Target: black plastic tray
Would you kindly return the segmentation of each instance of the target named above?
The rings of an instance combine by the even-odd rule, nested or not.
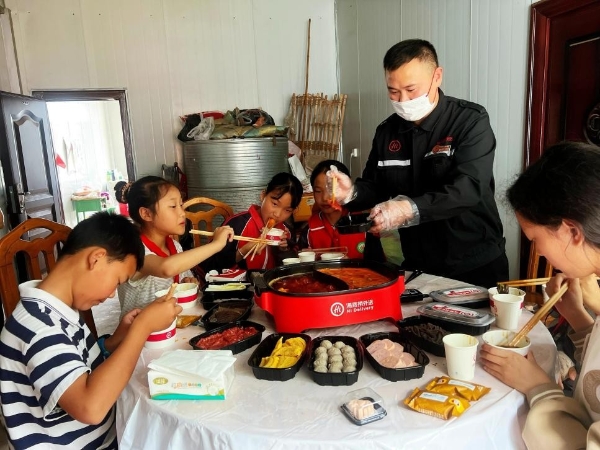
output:
[[[264,326],[258,323],[249,321],[237,321],[226,325],[219,327],[196,336],[190,339],[189,344],[193,349],[202,351],[203,349],[197,348],[195,344],[201,339],[237,326],[244,327],[254,327],[258,332],[255,334],[242,340],[226,346],[219,348],[219,350],[231,350],[234,355],[260,343],[262,338],[262,334],[265,330]]]
[[[336,225],[336,230],[341,234],[347,234],[360,233],[367,232],[372,226],[372,220],[368,220],[369,214],[367,213],[363,213],[361,214],[353,214],[346,216],[340,218]]]
[[[201,321],[202,326],[207,330],[211,330],[222,326],[232,322],[247,320],[251,313],[254,303],[252,300],[238,299],[240,300],[226,300],[218,303],[210,309],[209,309],[207,313],[202,316]],[[210,319],[216,312],[219,307],[236,306],[238,305],[244,307],[245,309],[239,316],[232,320],[225,322],[211,322]]]
[[[309,335],[300,333],[275,333],[266,337],[255,350],[248,361],[249,366],[251,366],[254,376],[258,379],[262,379],[272,381],[286,381],[292,379],[303,365],[310,350],[311,337]],[[293,337],[300,337],[305,340],[306,346],[302,354],[296,364],[288,368],[271,368],[259,367],[263,357],[270,356],[277,342],[282,337],[284,342]]]
[[[436,356],[445,357],[445,349],[443,343],[438,344],[415,334],[410,331],[406,330],[406,327],[415,326],[430,323],[433,325],[439,326],[450,335],[449,331],[440,325],[429,322],[429,319],[422,316],[413,316],[406,319],[402,320],[397,323],[400,333],[408,341],[413,343],[423,350]]]
[[[374,369],[379,373],[382,378],[393,382],[421,378],[424,373],[426,364],[429,364],[429,357],[420,349],[415,345],[405,339],[400,333],[392,332],[379,332],[364,335],[360,337],[360,341],[364,348],[366,358]],[[406,368],[387,368],[378,363],[368,351],[367,348],[373,341],[387,339],[400,344],[404,347],[404,351],[415,357],[415,362],[420,365]]]
[[[311,341],[309,369],[315,382],[320,385],[325,386],[348,386],[357,382],[359,373],[363,366],[363,349],[356,338],[348,336],[322,336]],[[337,341],[341,341],[353,347],[355,351],[357,365],[356,370],[352,372],[332,373],[322,373],[314,371],[314,350],[319,347],[322,340],[330,340],[333,344]]]
[[[208,284],[202,288],[202,295],[200,301],[204,309],[208,310],[220,302],[230,300],[251,300],[253,297],[253,289],[251,285],[246,286],[246,289],[242,290],[228,291],[210,291],[206,292],[206,288],[210,285],[221,285],[229,283],[236,283],[234,282],[214,282],[209,284]]]

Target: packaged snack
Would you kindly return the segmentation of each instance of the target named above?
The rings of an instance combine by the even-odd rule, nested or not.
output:
[[[445,395],[431,392],[423,391],[416,387],[411,394],[403,401],[407,406],[416,411],[446,420],[454,417],[458,417],[464,413],[464,411],[470,407],[470,403],[465,399],[461,397],[449,395]]]
[[[463,382],[465,381],[456,380],[446,376],[437,377],[430,381],[425,388],[427,391],[447,395],[456,395],[464,398],[470,401],[474,401],[478,400],[490,391],[490,388],[473,383]]]

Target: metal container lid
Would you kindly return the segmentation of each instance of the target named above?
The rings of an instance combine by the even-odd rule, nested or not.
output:
[[[463,307],[450,305],[442,303],[435,303],[433,304],[424,305],[416,309],[418,313],[426,317],[437,319],[445,320],[456,323],[474,326],[486,326],[494,322],[495,318],[492,314],[487,313]]]
[[[453,288],[434,291],[430,292],[429,296],[435,301],[447,303],[456,305],[461,304],[467,304],[480,302],[480,301],[489,299],[489,294],[487,289],[483,287],[469,285]]]

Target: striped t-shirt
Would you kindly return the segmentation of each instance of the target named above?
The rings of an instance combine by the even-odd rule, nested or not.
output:
[[[72,309],[55,297],[44,291],[36,288],[39,281],[33,281],[20,285],[21,301],[8,319],[0,336],[0,401],[11,445],[16,449],[43,449],[62,448],[85,449],[108,449],[117,448],[115,424],[115,407],[111,409],[100,425],[87,425],[72,418],[57,404],[62,395],[82,374],[91,372],[104,360],[94,337],[81,319],[78,311]]]

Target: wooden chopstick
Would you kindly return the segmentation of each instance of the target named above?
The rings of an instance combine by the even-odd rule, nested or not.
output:
[[[310,251],[315,253],[319,253],[334,252],[348,253],[348,247],[343,246],[345,247],[334,247],[324,248],[312,249],[310,248],[306,249],[301,250],[303,251]]]
[[[548,301],[544,303],[532,317],[518,333],[514,337],[508,344],[509,347],[515,347],[533,328],[537,323],[540,320],[549,313],[552,308],[567,290],[569,285],[565,282],[560,288]]]
[[[172,283],[165,297],[167,299],[168,299],[172,298],[176,289],[178,285],[178,283]]]
[[[499,285],[502,285],[510,287],[523,286],[532,286],[541,285],[546,283],[552,278],[547,277],[545,278],[539,278],[529,279],[515,280],[500,282],[496,283]]]
[[[235,235],[233,237],[234,240],[261,243],[266,243],[270,242],[266,239],[263,239],[243,236]],[[204,236],[208,236],[210,237],[214,236],[214,232],[199,230],[192,229],[188,231],[192,234],[196,234]]]
[[[274,219],[270,218],[267,222],[265,226],[262,231],[259,239],[262,241],[266,241],[266,236],[273,227],[275,226],[276,222]],[[250,255],[250,260],[252,261],[258,250],[265,242],[257,242],[252,248],[246,255],[244,258],[245,260],[248,255]]]

